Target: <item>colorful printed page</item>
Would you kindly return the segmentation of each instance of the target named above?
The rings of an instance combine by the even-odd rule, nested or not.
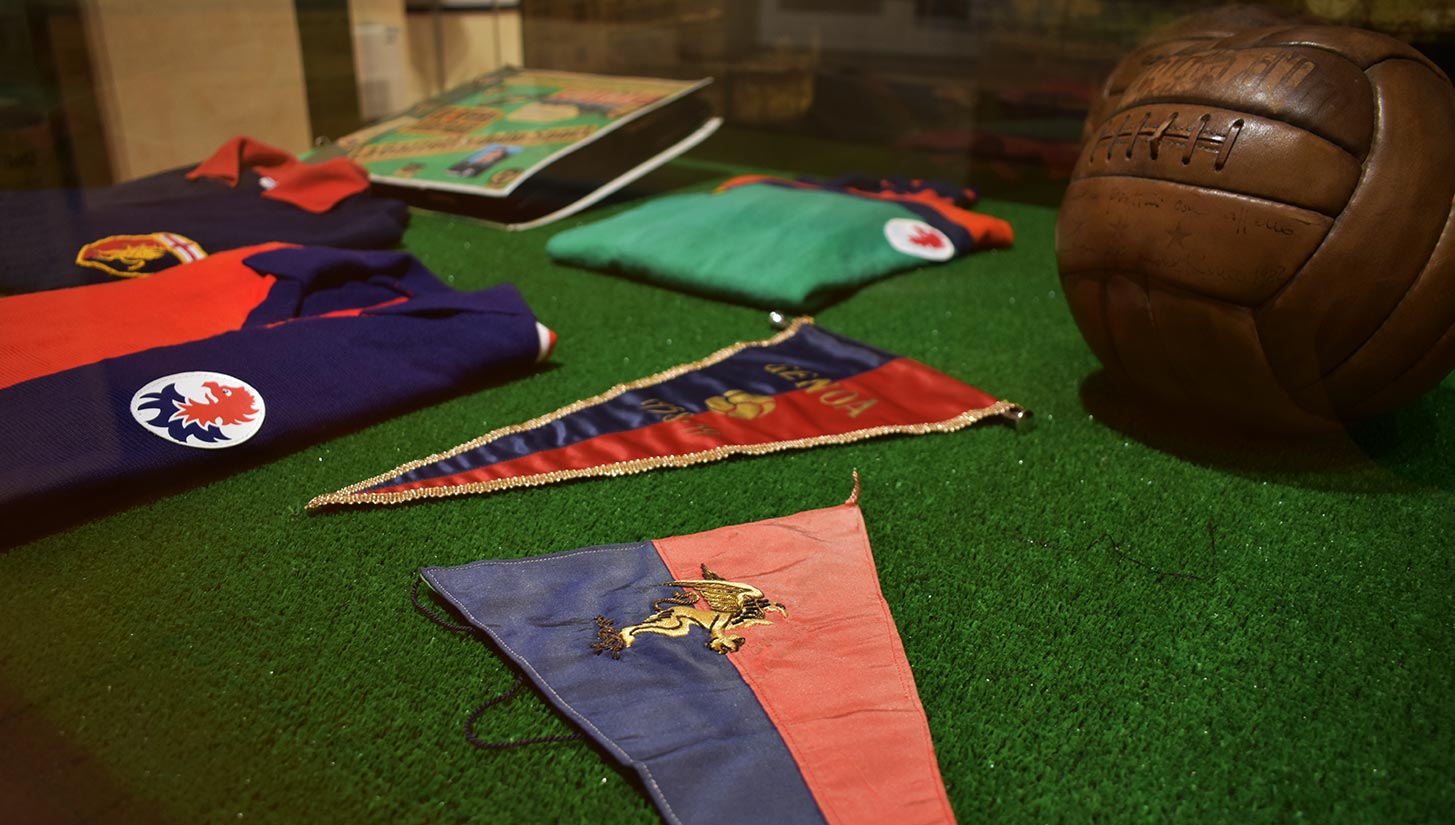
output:
[[[405,114],[336,141],[351,159],[365,167],[376,182],[421,188],[451,190],[492,197],[506,197],[528,178],[561,157],[623,125],[705,86],[710,80],[685,81],[504,68],[420,104]]]

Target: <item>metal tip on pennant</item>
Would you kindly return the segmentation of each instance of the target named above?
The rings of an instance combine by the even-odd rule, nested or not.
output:
[[[859,475],[857,469],[853,469],[853,476],[854,484],[851,496],[845,502],[846,505],[857,505],[861,488]]]
[[[1011,427],[1019,434],[1025,434],[1034,430],[1037,425],[1032,411],[1019,407],[1013,407],[1000,415],[1000,419]]]
[[[788,316],[780,312],[773,311],[769,313],[769,321],[775,328],[782,329],[786,329],[790,324],[792,319]]]

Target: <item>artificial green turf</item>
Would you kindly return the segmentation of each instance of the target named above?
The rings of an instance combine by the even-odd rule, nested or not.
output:
[[[1455,603],[1449,535],[1455,523],[1455,380],[1412,407],[1330,443],[1284,445],[1221,434],[1149,409],[1105,383],[1070,319],[1054,271],[1052,210],[997,201],[983,206],[1016,226],[1017,246],[888,279],[817,315],[825,327],[922,361],[1036,411],[1039,426],[1028,434],[989,424],[954,434],[903,438],[393,508],[304,513],[308,498],[738,341],[772,335],[763,313],[548,263],[542,248],[550,234],[605,213],[513,235],[445,216],[418,215],[405,240],[430,267],[464,289],[513,280],[562,340],[551,367],[318,445],[229,477],[0,554],[0,803],[19,819],[121,821],[655,822],[657,814],[630,774],[586,743],[541,745],[497,753],[472,750],[460,733],[467,712],[515,676],[482,642],[454,636],[416,615],[406,596],[415,568],[688,533],[842,502],[856,467],[864,480],[862,503],[884,586],[917,678],[953,806],[963,821],[1430,821],[1455,808],[1452,674]],[[482,719],[480,735],[500,739],[568,731],[537,694],[525,693]]]

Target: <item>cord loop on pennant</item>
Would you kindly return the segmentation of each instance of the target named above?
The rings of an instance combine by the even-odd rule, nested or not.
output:
[[[524,684],[524,676],[518,676],[515,683],[508,689],[486,700],[469,714],[464,725],[465,738],[473,746],[480,749],[500,750],[535,744],[580,740],[585,736],[580,733],[525,738],[505,741],[492,741],[480,739],[475,733],[475,723],[485,710],[509,699],[517,693]],[[479,629],[473,626],[451,622],[421,602],[418,594],[423,578],[417,576],[411,588],[410,597],[415,609],[433,622],[451,631],[474,634],[479,633]]]
[[[580,740],[584,738],[583,734],[579,733],[525,738],[505,741],[495,741],[483,740],[476,735],[474,727],[477,720],[487,709],[509,699],[517,693],[524,684],[523,675],[508,689],[488,699],[476,708],[467,718],[464,726],[465,738],[473,746],[480,749],[500,750],[535,744]]]
[[[419,598],[419,589],[423,579],[417,576],[411,589],[410,598],[417,611],[435,623],[451,631],[471,633],[477,631],[473,626],[454,623],[447,620],[439,614],[424,605]]]

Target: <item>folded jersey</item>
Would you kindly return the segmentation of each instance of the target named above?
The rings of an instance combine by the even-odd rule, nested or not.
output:
[[[712,192],[659,198],[602,221],[562,232],[549,240],[547,251],[557,261],[623,274],[662,285],[752,305],[791,311],[814,311],[852,289],[901,270],[944,261],[977,249],[1009,246],[1014,239],[1010,225],[1003,220],[970,210],[976,201],[975,192],[940,182],[897,178],[875,179],[857,175],[827,180],[749,176],[731,179]]]
[[[0,264],[0,293],[16,294],[145,276],[225,250],[274,241],[349,248],[387,248],[398,244],[408,220],[408,208],[400,201],[370,196],[362,169],[343,158],[316,165],[301,163],[283,151],[242,138],[231,141],[198,167],[172,170],[115,186],[88,190],[46,190],[0,193],[0,244],[7,252]]]
[[[526,302],[510,283],[479,292],[454,292],[409,254],[309,248],[281,248],[250,255],[241,264],[274,282],[237,329],[188,342],[142,350],[36,377],[0,390],[6,415],[0,425],[0,515],[22,526],[42,510],[81,511],[92,496],[122,490],[126,496],[143,495],[149,487],[175,486],[198,474],[235,468],[264,453],[298,446],[415,407],[540,360],[555,337],[539,325]]]

